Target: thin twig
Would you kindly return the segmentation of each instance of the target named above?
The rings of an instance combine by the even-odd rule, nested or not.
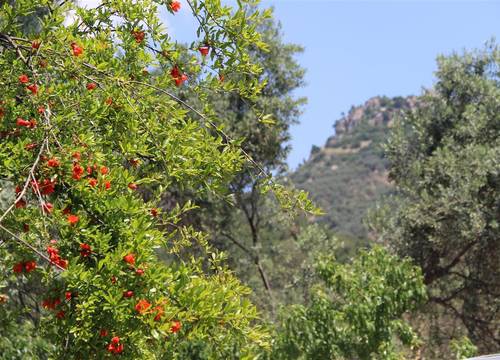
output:
[[[30,170],[24,185],[21,191],[17,197],[14,202],[0,217],[0,224],[1,224],[3,220],[7,215],[9,213],[13,210],[17,202],[22,199],[22,198],[25,194],[29,185],[31,176],[34,175],[35,169],[39,162],[44,149],[49,139],[45,138],[41,146],[37,156]]]
[[[29,248],[41,257],[51,264],[52,264],[61,270],[64,271],[65,269],[59,265],[51,261],[51,259],[27,242],[19,237],[8,229],[6,228],[2,225],[0,225],[0,229],[4,230],[6,232],[10,235],[17,241],[25,246]]]

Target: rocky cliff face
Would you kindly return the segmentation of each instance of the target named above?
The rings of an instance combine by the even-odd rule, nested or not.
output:
[[[298,187],[308,191],[317,204],[321,206],[327,214],[316,220],[326,223],[337,232],[357,238],[366,238],[368,233],[363,224],[363,219],[366,215],[368,209],[374,206],[379,199],[391,191],[392,187],[387,178],[387,162],[383,155],[382,144],[386,139],[390,128],[396,117],[407,111],[414,109],[417,105],[417,98],[412,96],[403,98],[373,97],[360,106],[353,106],[348,113],[334,124],[335,134],[328,139],[323,147],[314,147],[308,160],[291,175],[292,180]]]

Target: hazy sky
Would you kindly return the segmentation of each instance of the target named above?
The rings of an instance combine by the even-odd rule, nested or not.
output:
[[[467,1],[438,1],[422,0],[418,1],[332,0],[262,0],[262,6],[275,6],[275,16],[282,24],[285,40],[303,45],[306,52],[297,59],[307,70],[306,79],[307,86],[298,91],[296,95],[307,96],[309,100],[299,125],[292,127],[292,151],[288,160],[290,166],[294,168],[308,157],[312,145],[323,145],[327,137],[333,134],[332,124],[353,105],[360,104],[375,95],[399,96],[420,94],[422,86],[427,87],[432,86],[436,55],[444,53],[448,54],[454,50],[461,51],[465,48],[482,47],[485,42],[495,35],[500,42],[500,0],[490,1],[471,0]],[[164,14],[163,18],[174,38],[181,41],[193,39],[193,23],[187,12],[186,5],[178,15]],[[88,0],[83,2],[95,3],[99,0]]]

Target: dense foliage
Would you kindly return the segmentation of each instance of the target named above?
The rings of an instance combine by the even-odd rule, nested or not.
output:
[[[393,359],[401,358],[397,349],[396,337],[405,345],[412,346],[417,345],[417,338],[408,323],[401,318],[403,314],[416,308],[426,297],[426,291],[420,269],[407,260],[401,260],[380,248],[375,248],[368,252],[363,252],[350,264],[338,264],[332,256],[322,256],[317,265],[317,273],[325,284],[313,290],[311,302],[306,306],[297,305],[286,310],[282,327],[278,335],[272,359]]]
[[[187,2],[200,25],[200,41],[189,50],[189,61],[182,61],[185,52],[163,30],[156,13],[162,6],[174,16],[181,4],[176,1],[108,1],[94,9],[82,9],[68,2],[60,5],[30,0],[3,4],[0,17],[1,146],[0,151],[0,177],[12,195],[0,218],[1,240],[1,260],[2,318],[19,322],[18,310],[26,315],[55,347],[48,346],[45,356],[81,358],[120,355],[126,358],[184,358],[198,354],[208,358],[225,353],[248,357],[255,347],[265,346],[266,335],[254,322],[257,318],[256,311],[246,297],[250,291],[220,265],[218,255],[183,258],[182,249],[195,243],[209,252],[204,235],[179,223],[180,216],[193,207],[189,202],[178,204],[168,212],[156,208],[164,190],[172,186],[200,193],[221,191],[248,159],[215,125],[216,119],[208,107],[204,115],[175,96],[176,88],[187,85],[203,99],[203,88],[232,91],[252,99],[264,84],[256,78],[261,68],[250,61],[249,48],[266,48],[259,35],[246,21],[268,16],[258,11],[223,7],[217,1]],[[41,8],[47,9],[36,34],[27,34],[22,19]],[[76,10],[74,24],[64,25],[69,10]],[[12,335],[7,324],[0,329],[6,338]],[[160,75],[151,77],[149,71],[163,69]],[[159,252],[169,255],[159,260]]]

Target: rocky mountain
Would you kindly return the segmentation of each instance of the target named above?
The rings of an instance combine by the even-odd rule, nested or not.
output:
[[[353,106],[348,113],[334,124],[335,134],[328,139],[323,147],[314,146],[308,160],[297,169],[290,177],[296,186],[309,192],[313,200],[325,211],[326,215],[316,220],[326,223],[330,228],[343,235],[360,239],[366,239],[368,234],[367,230],[363,223],[363,218],[367,215],[367,210],[374,206],[381,197],[392,191],[392,186],[388,180],[387,173],[387,162],[383,155],[382,145],[386,138],[395,118],[403,112],[414,108],[418,102],[415,96],[390,98],[377,96],[370,99],[360,106]]]

